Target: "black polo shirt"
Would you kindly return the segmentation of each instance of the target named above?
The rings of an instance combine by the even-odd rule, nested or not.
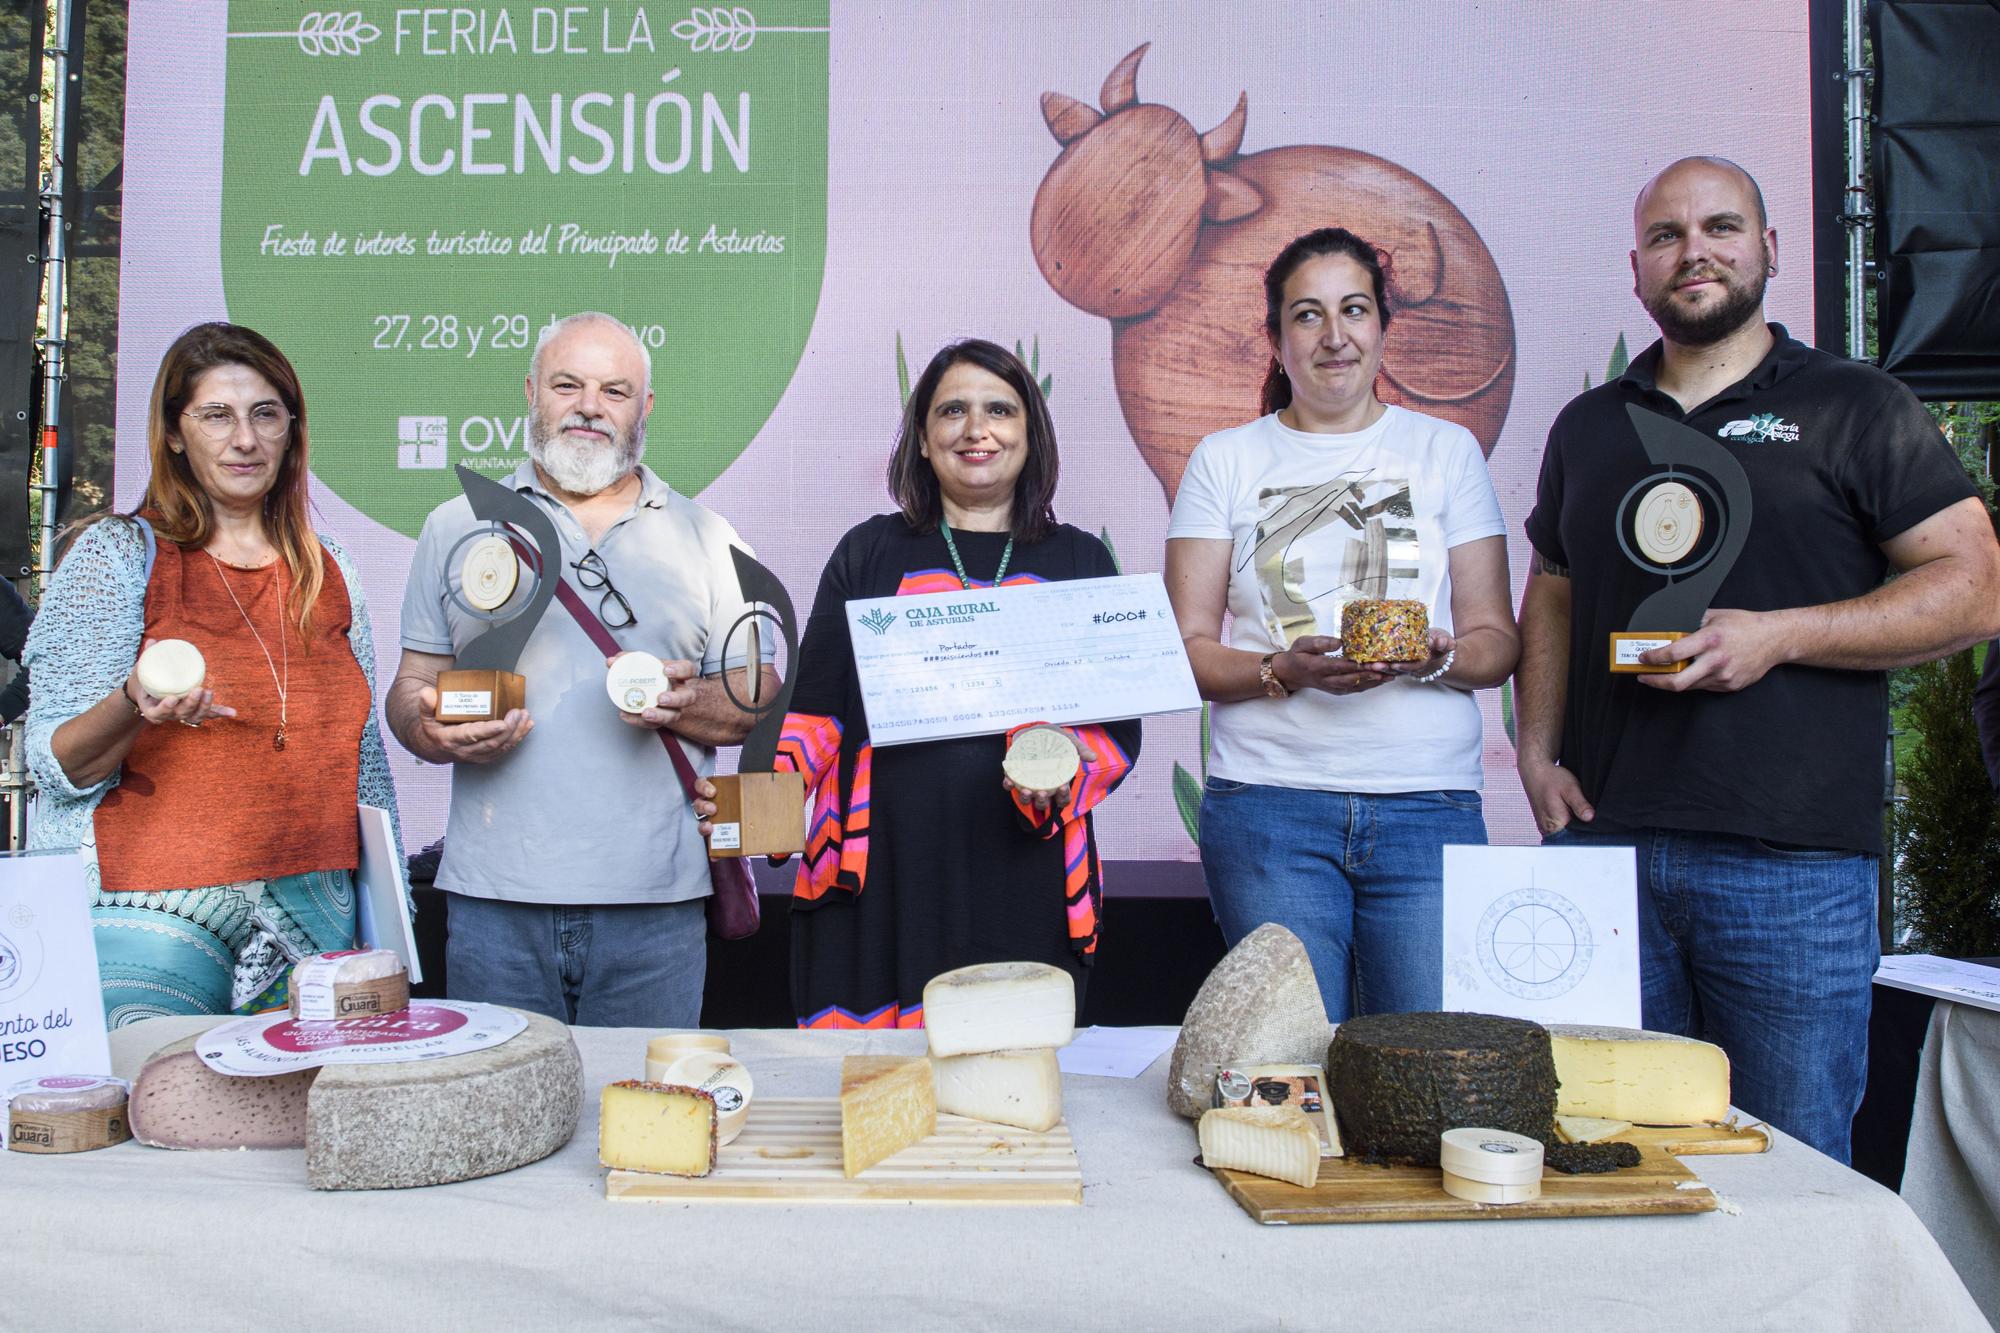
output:
[[[1636,606],[1664,582],[1620,553],[1616,527],[1620,505],[1633,486],[1655,472],[1627,415],[1627,403],[1670,417],[1721,441],[1741,463],[1751,483],[1753,518],[1742,551],[1710,606],[1765,611],[1845,601],[1877,589],[1890,569],[1879,545],[1976,492],[1930,416],[1906,388],[1875,368],[1809,348],[1774,324],[1775,346],[1751,374],[1686,415],[1656,384],[1660,343],[1633,360],[1623,376],[1574,398],[1552,425],[1526,534],[1538,553],[1571,572],[1569,671],[1560,760],[1575,774],[1603,824],[1732,833],[1776,842],[1882,853],[1881,811],[1887,714],[1886,673],[1789,665],[1774,667],[1759,683],[1736,693],[1660,691],[1608,671],[1608,634],[1627,629]]]

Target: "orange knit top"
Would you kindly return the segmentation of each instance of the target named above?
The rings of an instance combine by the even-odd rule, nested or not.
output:
[[[323,552],[325,580],[311,619],[311,643],[305,642],[281,603],[292,582],[281,561],[256,571],[218,565],[207,553],[160,540],[145,599],[145,638],[183,638],[201,650],[216,703],[236,709],[235,718],[211,718],[196,729],[172,723],[145,727],[123,765],[121,780],[100,802],[93,816],[102,888],[110,892],[204,887],[320,870],[355,868],[359,859],[356,807],[361,736],[373,702],[347,635],[353,614],[349,593],[332,557]],[[287,675],[285,747],[273,748],[280,717],[279,684]]]

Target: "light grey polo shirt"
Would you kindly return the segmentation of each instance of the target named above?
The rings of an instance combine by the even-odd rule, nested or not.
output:
[[[437,887],[472,896],[553,906],[678,902],[710,893],[705,848],[669,757],[653,731],[626,725],[606,692],[604,657],[560,602],[551,600],[517,663],[534,727],[516,751],[487,764],[454,764],[450,810]],[[739,630],[737,660],[724,662],[724,640],[745,608],[728,549],[742,543],[726,520],[679,494],[642,465],[640,497],[594,546],[636,616],[636,624],[611,632],[622,647],[696,662],[704,676],[742,665]],[[401,644],[412,651],[456,655],[487,627],[451,601],[447,583],[460,577],[447,558],[462,535],[484,527],[462,495],[433,510],[423,526],[409,573],[401,620]],[[562,571],[594,611],[603,594],[579,586],[572,565],[593,548],[578,520],[541,486],[531,462],[523,461],[505,483],[544,506],[562,539]],[[699,774],[713,773],[715,752],[676,737]],[[510,606],[525,601],[525,576]]]

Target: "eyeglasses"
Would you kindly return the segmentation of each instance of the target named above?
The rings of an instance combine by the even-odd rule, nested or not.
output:
[[[612,583],[607,566],[600,555],[593,548],[570,566],[576,573],[578,585],[589,591],[604,590],[598,610],[599,617],[608,629],[622,629],[636,625],[636,616],[630,604]],[[614,607],[617,614],[623,618],[614,619]]]
[[[209,406],[185,411],[182,415],[193,420],[198,432],[212,443],[224,443],[235,436],[240,417],[230,408],[218,406]],[[294,418],[283,406],[266,403],[252,407],[248,419],[252,432],[259,438],[268,442],[284,439]]]

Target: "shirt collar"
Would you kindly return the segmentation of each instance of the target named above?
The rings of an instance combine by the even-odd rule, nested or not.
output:
[[[1784,324],[1770,323],[1769,327],[1774,339],[1773,344],[1759,364],[1741,380],[1718,393],[1709,402],[1715,403],[1743,397],[1767,389],[1805,363],[1809,350],[1806,345],[1791,337]],[[1619,384],[1641,394],[1661,395],[1657,382],[1657,371],[1663,355],[1663,341],[1656,341],[1631,361],[1618,380]]]
[[[635,508],[663,508],[671,492],[671,487],[642,462],[637,468],[642,488]],[[555,503],[560,503],[542,484],[531,458],[523,458],[505,483],[516,492],[526,491]]]

